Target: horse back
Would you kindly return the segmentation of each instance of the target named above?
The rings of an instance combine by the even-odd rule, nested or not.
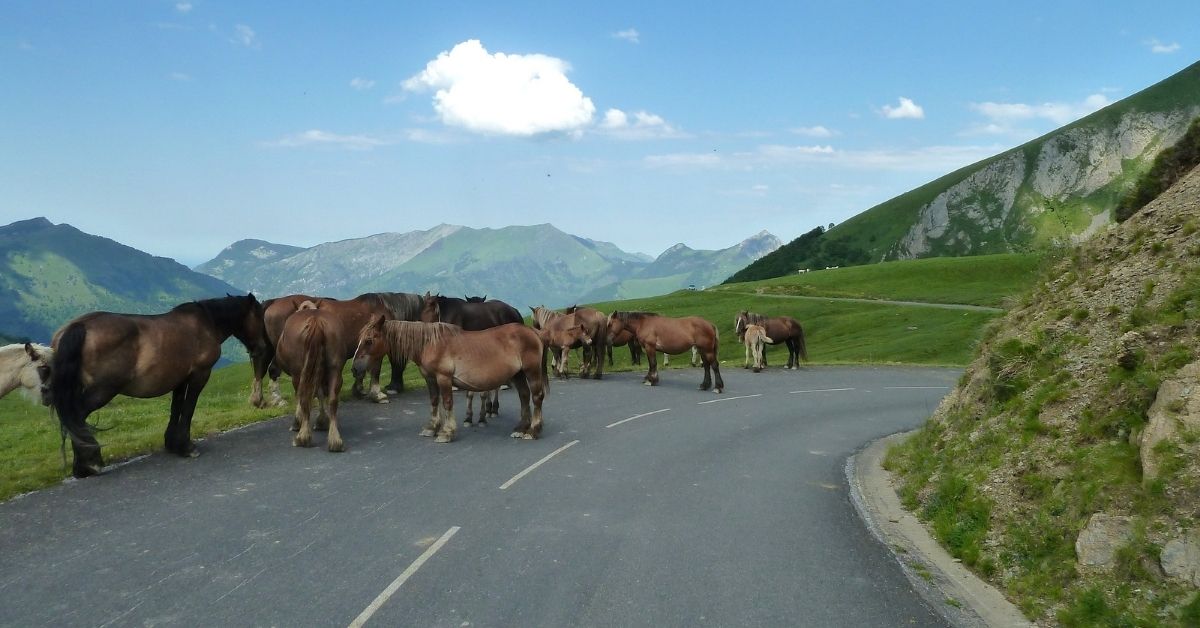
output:
[[[298,310],[286,320],[276,348],[276,355],[283,370],[292,375],[297,375],[302,367],[307,355],[332,363],[344,364],[343,349],[346,334],[340,318],[334,313],[327,310],[315,309]]]

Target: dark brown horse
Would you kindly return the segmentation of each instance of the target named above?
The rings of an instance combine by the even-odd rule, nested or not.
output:
[[[195,455],[195,446],[190,436],[190,426],[198,398],[221,351],[221,343],[232,335],[243,342],[256,364],[270,354],[261,305],[252,294],[185,303],[164,314],[142,315],[93,312],[74,319],[57,331],[52,341],[51,398],[65,435],[70,435],[74,454],[73,473],[78,478],[99,473],[104,465],[99,447],[86,418],[120,394],[141,398],[157,397],[170,392],[173,396],[164,441],[167,451],[183,456]]]
[[[471,297],[464,299],[431,294],[427,292],[424,296],[420,318],[422,322],[442,322],[456,325],[467,331],[479,331],[505,324],[516,323],[523,323],[523,319],[516,309],[500,300],[487,301],[486,297]],[[489,391],[482,391],[480,425],[485,425],[488,416],[498,416],[499,404],[499,388]],[[474,394],[469,391],[465,424],[472,426]]]
[[[379,296],[392,311],[392,320],[409,321],[420,321],[421,313],[424,303],[422,295],[413,293],[393,292],[377,292]],[[404,391],[403,374],[407,364],[404,360],[397,363],[389,358],[391,369],[391,380],[384,390],[389,394],[398,394]]]
[[[353,330],[359,330],[376,316],[383,316],[390,321],[394,316],[393,311],[378,293],[365,293],[353,299],[343,300],[328,298],[319,299],[316,303],[319,310],[327,311],[340,319],[343,329],[352,330],[343,336],[344,348],[343,363],[353,357],[356,347],[356,337]],[[363,391],[363,374],[356,374],[351,391],[355,397],[364,397],[377,403],[389,403],[387,395],[380,390],[379,380],[382,363],[377,363],[370,373],[370,387],[368,391]],[[397,363],[393,361],[393,369],[397,368]]]
[[[312,440],[312,425],[311,414],[312,400],[315,394],[321,407],[321,417],[318,422],[327,421],[327,447],[329,452],[341,452],[345,448],[338,427],[338,399],[341,389],[343,368],[346,361],[344,350],[346,333],[340,318],[328,310],[321,310],[311,301],[303,301],[293,315],[288,317],[275,346],[275,361],[283,371],[291,375],[297,402],[295,413],[297,433],[293,440],[293,446],[310,447]]]
[[[617,337],[624,329],[632,332],[646,353],[649,368],[644,380],[645,385],[658,385],[657,351],[661,351],[667,354],[680,354],[696,348],[705,372],[700,389],[707,390],[711,388],[717,393],[723,392],[724,386],[719,368],[718,351],[719,338],[715,326],[703,318],[693,317],[674,318],[646,312],[613,312],[608,318],[609,337]]]
[[[397,354],[415,363],[426,380],[431,402],[431,419],[419,434],[423,436],[436,436],[436,443],[452,442],[457,430],[457,421],[453,412],[453,386],[468,391],[487,391],[511,381],[519,393],[522,418],[510,436],[515,438],[534,439],[539,437],[543,425],[542,404],[548,385],[545,372],[547,351],[536,333],[522,324],[507,324],[479,331],[465,331],[452,324],[390,321],[377,317],[361,330],[353,364],[354,372],[364,372],[382,360],[385,354]]]
[[[775,345],[781,342],[786,344],[789,354],[786,369],[798,369],[800,360],[808,361],[804,332],[800,323],[790,316],[777,316],[771,317],[747,311],[740,311],[735,318],[735,331],[740,342],[744,342],[745,328],[749,325],[758,325],[764,328],[766,334],[770,339],[767,344]],[[764,352],[762,367],[766,365]]]
[[[533,326],[539,337],[548,350],[554,352],[554,367],[556,375],[559,379],[568,377],[567,366],[569,351],[576,347],[583,347],[585,351],[592,348],[594,333],[579,321],[575,313],[566,314],[554,311],[542,306],[531,307]],[[586,370],[581,369],[580,376],[586,378]]]

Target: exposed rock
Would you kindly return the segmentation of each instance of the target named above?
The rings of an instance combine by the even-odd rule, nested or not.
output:
[[[1148,421],[1141,438],[1141,457],[1144,483],[1158,477],[1161,460],[1155,449],[1157,444],[1168,439],[1176,439],[1180,432],[1186,430],[1200,430],[1200,362],[1194,362],[1181,368],[1170,378],[1161,383],[1154,402],[1147,413]]]
[[[1137,367],[1137,352],[1143,345],[1144,341],[1141,335],[1135,331],[1129,331],[1123,335],[1119,340],[1119,346],[1116,360],[1118,365],[1127,370],[1131,370]]]
[[[1105,569],[1111,568],[1116,551],[1133,540],[1132,518],[1127,516],[1114,516],[1103,513],[1094,513],[1077,539],[1075,546],[1077,561],[1083,566]]]
[[[1163,548],[1160,559],[1163,570],[1168,577],[1184,581],[1195,587],[1200,587],[1200,535],[1194,535],[1190,537],[1168,541]]]

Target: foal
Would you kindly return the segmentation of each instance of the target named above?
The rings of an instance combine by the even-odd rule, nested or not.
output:
[[[51,348],[27,342],[23,344],[13,344],[0,347],[0,398],[19,387],[28,399],[35,401],[34,393],[38,392],[42,405],[50,405],[48,380],[49,380],[52,353]]]
[[[746,358],[744,368],[750,368],[752,359],[753,359],[753,372],[757,373],[762,371],[765,367],[764,350],[764,344],[768,344],[773,343],[772,339],[767,336],[765,329],[761,326],[752,324],[745,327],[744,332],[744,342],[746,354]]]

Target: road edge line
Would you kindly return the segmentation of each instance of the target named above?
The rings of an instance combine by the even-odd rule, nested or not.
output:
[[[412,563],[349,624],[349,628],[361,628],[395,593],[409,578],[460,530],[460,526],[453,526],[428,548]]]
[[[498,490],[505,490],[513,485],[525,476],[555,456],[581,441],[575,440],[557,449],[531,465],[500,486]]]

